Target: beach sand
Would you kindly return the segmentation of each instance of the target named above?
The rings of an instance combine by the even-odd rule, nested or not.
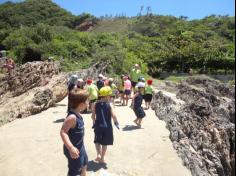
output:
[[[119,120],[121,129],[119,130],[114,127],[114,146],[109,147],[106,159],[107,165],[100,165],[92,160],[96,158],[96,153],[93,141],[94,135],[92,125],[91,114],[84,114],[83,116],[85,123],[85,139],[86,147],[89,158],[88,176],[190,176],[190,171],[182,165],[182,161],[175,151],[169,138],[169,131],[165,128],[165,123],[157,118],[154,111],[150,110],[146,111],[147,116],[144,120],[142,129],[137,129],[134,125],[133,121],[135,118],[134,112],[128,107],[116,107],[115,111]],[[67,161],[63,153],[62,148],[63,144],[59,134],[62,123],[66,115],[67,97],[54,107],[40,113],[24,119],[18,119],[10,123],[5,125],[0,128],[0,176],[65,176],[67,173]]]

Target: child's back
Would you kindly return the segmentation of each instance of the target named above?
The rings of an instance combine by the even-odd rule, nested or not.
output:
[[[89,85],[87,89],[89,93],[89,99],[92,100],[96,100],[98,97],[98,89],[96,85],[92,84],[90,85]]]
[[[153,94],[153,86],[151,85],[147,85],[145,88],[145,94]]]
[[[111,118],[111,107],[109,102],[106,102],[100,101],[98,102],[97,102],[95,106],[96,118],[95,123],[95,127],[102,128],[107,128],[112,127]]]
[[[104,81],[100,79],[97,81],[97,87],[99,91],[103,86],[104,88]]]

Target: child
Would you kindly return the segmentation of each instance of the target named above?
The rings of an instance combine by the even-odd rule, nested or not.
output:
[[[138,78],[138,82],[135,87],[134,90],[134,94],[139,91],[138,90],[137,84],[141,82],[141,83],[145,83],[145,78],[141,76],[141,77]],[[144,95],[144,94],[143,93],[143,95]]]
[[[118,88],[120,100],[120,103],[124,102],[124,75],[121,75],[120,80],[118,84]]]
[[[103,82],[104,76],[101,74],[99,74],[97,84],[98,91],[99,90],[103,87],[104,87],[104,80]]]
[[[82,79],[78,79],[77,82],[77,88],[82,89],[84,89],[84,80]]]
[[[115,101],[117,89],[117,87],[114,82],[114,79],[113,78],[109,78],[109,85],[112,91],[111,100],[111,101],[113,105],[114,108],[115,106]]]
[[[66,157],[68,160],[68,176],[74,176],[76,175],[85,176],[88,162],[88,159],[84,144],[84,124],[82,116],[79,113],[87,108],[88,95],[89,96],[86,90],[83,90],[76,88],[71,91],[71,92],[69,96],[69,105],[71,108],[66,119],[65,120],[62,126],[60,134],[64,144],[63,149],[64,149],[64,153]]]
[[[130,79],[129,81],[128,76],[125,76],[124,79],[124,84],[125,92],[124,90],[125,97],[124,98],[125,102],[123,102],[123,105],[128,106],[128,101],[131,94],[132,85]]]
[[[98,97],[98,89],[96,85],[94,85],[92,80],[90,79],[88,80],[87,81],[87,86],[88,84],[87,90],[89,94],[89,101],[91,110],[92,110],[94,106],[96,101],[97,101]]]
[[[135,119],[134,122],[140,129],[141,127],[142,120],[146,115],[142,107],[143,96],[141,95],[144,93],[145,89],[145,83],[141,82],[140,81],[137,85],[138,90],[134,96],[132,102],[132,107],[134,111],[137,118],[136,117],[136,121]]]
[[[113,145],[113,137],[112,118],[113,120],[115,125],[119,128],[117,119],[111,106],[110,105],[109,101],[110,97],[112,94],[110,87],[104,87],[100,89],[99,94],[101,98],[95,105],[92,115],[94,131],[95,135],[94,143],[95,143],[97,154],[97,158],[94,160],[99,162],[100,163],[105,163],[105,156],[107,149],[107,145]]]
[[[147,111],[150,107],[151,102],[153,97],[153,91],[154,93],[152,85],[153,81],[152,80],[148,80],[147,82],[147,86],[145,88],[145,93],[144,98]]]
[[[74,89],[76,85],[78,80],[78,76],[76,75],[72,75],[69,79],[67,83],[68,97],[68,104],[67,113],[68,113],[70,109],[69,104],[69,96],[70,92]]]

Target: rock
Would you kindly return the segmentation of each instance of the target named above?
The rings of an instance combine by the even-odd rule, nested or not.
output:
[[[40,112],[49,108],[53,106],[58,102],[64,99],[67,95],[67,81],[70,74],[64,73],[59,73],[60,66],[54,63],[55,67],[53,67],[53,63],[49,62],[34,62],[30,63],[23,65],[18,69],[19,73],[15,73],[16,76],[13,81],[12,85],[15,89],[11,89],[7,82],[7,76],[3,77],[1,81],[5,82],[0,82],[1,86],[5,84],[5,87],[0,87],[0,97],[1,95],[0,104],[0,126],[1,126],[18,118],[24,118],[29,116]],[[96,78],[99,73],[105,73],[107,68],[108,63],[102,63],[100,64],[96,64],[88,69],[82,70],[72,74],[76,74],[81,78]]]
[[[229,86],[207,78],[191,77],[177,86],[177,97],[185,102],[184,104],[179,104],[177,100],[171,96],[159,92],[154,96],[154,100],[152,107],[155,111],[158,118],[165,121],[170,132],[170,138],[173,142],[173,146],[178,152],[184,163],[191,171],[194,176],[212,175],[229,176],[234,176],[235,160],[235,109],[234,90]]]
[[[7,75],[1,78],[0,79],[0,95],[7,94],[5,93],[10,92],[11,96],[14,97],[18,96],[35,87],[40,87],[38,86],[46,85],[52,77],[54,75],[58,74],[59,72],[60,66],[58,62],[49,62],[45,61],[47,62],[29,62],[19,67],[18,67],[14,70],[12,75]]]

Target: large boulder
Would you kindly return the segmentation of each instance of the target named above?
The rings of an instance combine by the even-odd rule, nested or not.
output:
[[[89,78],[96,78],[99,73],[105,73],[108,65],[107,63],[96,64],[88,69],[81,70],[77,72],[72,73],[58,73],[60,67],[59,65],[53,69],[55,67],[45,67],[51,69],[43,69],[45,65],[48,65],[50,63],[40,62],[35,62],[22,65],[19,69],[21,73],[13,73],[16,75],[13,79],[13,90],[9,87],[6,76],[2,79],[6,85],[0,88],[0,126],[12,121],[18,118],[24,118],[29,116],[40,112],[49,108],[53,106],[58,102],[64,99],[67,95],[67,81],[70,75],[71,74],[77,74],[79,77],[84,79]],[[18,81],[20,80],[24,80],[20,83]]]
[[[228,86],[207,78],[191,77],[176,87],[178,92],[176,98],[171,97],[159,91],[154,97],[154,101],[151,107],[155,110],[157,117],[165,121],[170,132],[170,138],[172,141],[175,149],[176,149],[183,160],[184,164],[189,168],[194,176],[212,175],[213,176],[219,175],[220,176],[234,176],[235,160],[235,110],[234,89]],[[184,101],[184,103],[178,103],[178,101]]]
[[[37,61],[39,62],[29,62],[16,68],[17,69],[13,70],[11,74],[7,74],[3,77],[0,78],[0,96],[7,93],[10,93],[12,97],[18,96],[33,88],[41,86],[46,85],[51,78],[55,75],[59,73],[60,65],[58,62],[51,61],[51,62],[45,61],[47,62],[41,62]]]

